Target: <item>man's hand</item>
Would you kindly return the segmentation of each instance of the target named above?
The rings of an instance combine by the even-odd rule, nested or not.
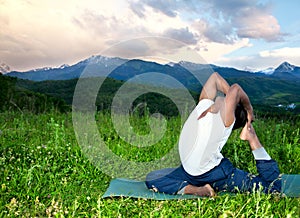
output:
[[[211,107],[210,107],[207,109],[197,118],[198,120],[202,118],[209,112],[211,112]]]
[[[247,111],[247,121],[248,119],[247,123],[248,129],[253,121],[254,123],[255,118],[253,112],[252,106],[251,105],[251,109]]]
[[[204,117],[208,112],[213,113],[217,113],[219,110],[220,104],[219,106],[219,102],[217,99],[216,102],[203,112],[202,113],[198,118],[198,120]]]

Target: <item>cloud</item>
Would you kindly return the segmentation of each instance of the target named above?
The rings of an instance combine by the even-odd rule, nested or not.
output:
[[[131,2],[129,7],[130,7],[131,10],[137,15],[139,16],[137,17],[144,18],[145,16],[145,7],[143,3],[139,1],[135,1],[137,2]]]
[[[145,7],[148,7],[146,6],[153,8],[155,11],[160,12],[170,17],[176,17],[177,15],[176,8],[177,6],[176,1],[170,0],[163,0],[165,1],[157,0],[144,0],[140,1],[130,1],[130,8],[140,17],[144,17],[145,15]]]
[[[191,32],[190,32],[188,27],[184,28],[176,29],[171,28],[166,30],[163,34],[163,36],[178,40],[183,42],[187,44],[196,44],[198,41],[197,36]]]
[[[122,57],[128,59],[135,59],[139,57],[146,56],[150,53],[152,48],[150,43],[145,39],[139,38],[135,39],[133,39],[115,44],[106,50],[104,55],[109,56],[118,57]]]
[[[278,22],[274,16],[267,14],[263,13],[263,11],[253,8],[252,8],[241,13],[241,15],[234,23],[237,28],[238,28],[237,35],[240,37],[245,38],[264,39],[267,41],[278,41],[282,40],[283,35],[280,30],[280,26]],[[248,18],[251,17],[251,19]]]
[[[270,50],[265,50],[255,54],[246,56],[232,57],[228,58],[222,57],[218,60],[215,62],[218,64],[229,66],[233,66],[238,68],[243,70],[246,66],[250,66],[259,70],[265,69],[271,67],[276,67],[280,65],[282,63],[286,61],[290,62],[292,64],[299,65],[300,53],[300,47],[284,47],[282,48]]]
[[[290,62],[291,64],[300,65],[299,61],[300,59],[300,47],[284,47],[280,48],[271,50],[266,50],[259,52],[258,58],[257,59],[263,60],[270,63],[273,62],[277,63],[277,65],[278,65],[283,62],[286,61]]]
[[[245,39],[239,39],[233,44],[224,44],[213,42],[209,43],[206,47],[207,51],[203,51],[199,53],[208,61],[206,62],[213,63],[218,62],[223,56],[241,48],[243,48],[251,46],[249,43],[249,39],[243,38]]]
[[[145,8],[150,7],[157,11],[167,16],[174,17],[184,14],[189,14],[195,18],[194,26],[196,29],[198,35],[203,36],[203,39],[209,42],[230,43],[235,43],[237,38],[246,38],[263,39],[267,41],[277,41],[282,40],[283,36],[280,30],[280,26],[276,18],[271,15],[272,6],[270,3],[266,4],[259,4],[258,1],[238,0],[233,0],[223,1],[217,0],[195,1],[174,1],[142,0],[140,1],[131,1],[130,4],[131,9],[140,17],[144,17],[146,12]]]
[[[219,19],[225,21],[222,23],[230,24],[232,30],[236,32],[237,37],[242,38],[246,38],[263,39],[267,41],[275,41],[282,40],[283,35],[280,30],[280,26],[276,18],[273,16],[271,14],[272,5],[270,3],[266,4],[258,4],[257,1],[238,0],[234,0],[224,1],[213,0],[212,5],[214,6],[212,10],[214,14],[219,14]]]
[[[262,51],[259,53],[260,57],[266,58],[270,57],[279,58],[285,57],[284,58],[288,57],[289,58],[295,58],[299,59],[300,57],[300,47],[283,47],[283,48],[271,50],[266,50]]]
[[[192,25],[192,26],[200,37],[198,38],[200,38],[207,42],[212,42],[228,44],[233,44],[237,42],[238,40],[237,36],[234,34],[232,29],[230,25],[226,24],[215,26],[217,25],[211,25],[208,21],[202,20],[196,20]]]
[[[192,0],[188,1],[180,0],[167,0],[163,1],[155,0],[114,0],[108,1],[90,0],[86,1],[70,0],[19,1],[15,0],[5,1],[0,1],[0,24],[1,28],[0,35],[0,58],[14,69],[30,69],[45,66],[57,66],[65,63],[72,64],[94,54],[99,54],[117,43],[134,38],[153,36],[171,38],[185,43],[191,49],[197,50],[209,63],[237,49],[248,46],[250,39],[263,39],[269,42],[281,40],[282,34],[277,19],[271,14],[272,4],[257,4],[258,1],[238,0],[221,1],[217,0]],[[134,54],[144,49],[144,55],[159,55],[159,51],[155,49],[155,42],[153,46],[140,44],[130,45],[131,50],[125,47],[118,52],[126,57],[126,52]],[[182,46],[174,46],[173,42],[162,44],[164,52],[180,58],[176,53],[182,51]]]

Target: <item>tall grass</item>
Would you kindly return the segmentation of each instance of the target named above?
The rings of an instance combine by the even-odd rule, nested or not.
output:
[[[266,195],[259,192],[251,194],[221,195],[214,198],[204,198],[193,200],[183,200],[161,201],[125,198],[115,198],[101,199],[102,195],[108,187],[111,177],[105,174],[91,163],[83,153],[76,140],[72,124],[72,114],[51,113],[35,115],[28,113],[5,112],[0,114],[0,213],[0,217],[12,216],[37,217],[142,217],[293,217],[299,217],[300,213],[299,209],[300,199]],[[277,160],[282,173],[299,174],[300,170],[299,121],[282,120],[269,118],[264,120],[257,120],[254,124],[258,135],[272,157]],[[164,156],[177,141],[181,126],[179,118],[169,118],[165,136],[158,143],[153,146],[143,148],[131,147],[117,135],[116,131],[112,128],[109,113],[99,113],[96,117],[100,134],[112,151],[118,155],[130,160],[147,161]],[[236,166],[254,173],[256,172],[255,165],[251,152],[247,143],[237,140],[239,132],[234,132],[224,149],[224,153]],[[148,117],[132,117],[132,126],[141,134],[149,134]]]

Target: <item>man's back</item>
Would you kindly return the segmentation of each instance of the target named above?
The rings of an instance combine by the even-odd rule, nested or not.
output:
[[[187,173],[191,175],[200,175],[208,171],[218,165],[223,157],[221,151],[231,133],[234,121],[230,127],[225,127],[223,121],[221,117],[220,112],[214,113],[207,113],[206,116],[198,120],[197,118],[209,107],[215,103],[209,99],[202,99],[194,110],[189,117],[184,126],[181,133],[179,141],[179,152],[182,164]]]

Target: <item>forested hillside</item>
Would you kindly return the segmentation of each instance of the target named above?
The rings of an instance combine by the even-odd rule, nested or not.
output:
[[[18,84],[20,80],[15,78],[4,76],[0,73],[0,111],[9,110],[16,110],[24,112],[25,111],[36,113],[41,113],[50,111],[54,110],[62,112],[69,110],[70,108],[62,99],[54,97],[50,95],[46,95],[42,93],[29,90],[24,88]]]
[[[24,80],[5,76],[0,76],[1,88],[1,94],[0,99],[1,105],[1,109],[9,109],[26,110],[40,112],[55,108],[57,110],[64,110],[72,105],[74,92],[78,79],[55,81],[46,81],[36,82],[28,80]],[[237,78],[232,77],[227,79],[230,84],[236,83],[240,84],[249,96],[255,108],[266,114],[272,114],[273,112],[286,114],[288,112],[295,114],[300,114],[300,98],[299,94],[300,90],[299,82],[295,81],[277,80],[279,79],[255,77]],[[141,110],[147,109],[152,113],[159,112],[168,116],[178,115],[178,110],[172,100],[165,96],[159,93],[149,92],[138,97],[133,103],[133,107],[139,104]],[[96,104],[97,110],[103,110],[110,109],[112,101],[118,90],[126,82],[110,78],[106,78],[98,93]],[[144,90],[152,86],[148,84],[137,84],[131,83],[133,89],[140,90]],[[165,87],[164,91],[181,94],[181,89],[172,88]],[[189,91],[196,103],[200,92]],[[85,78],[87,85],[92,78]],[[86,99],[90,94],[86,93]],[[201,85],[197,88],[201,90]],[[293,107],[289,107],[292,103]]]

